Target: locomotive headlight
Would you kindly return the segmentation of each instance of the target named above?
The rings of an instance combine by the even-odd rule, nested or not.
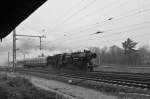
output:
[[[72,80],[68,80],[68,83],[71,84],[72,82]]]

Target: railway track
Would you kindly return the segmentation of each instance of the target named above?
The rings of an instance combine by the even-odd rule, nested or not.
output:
[[[150,88],[150,75],[146,75],[142,74],[143,75],[138,74],[118,73],[119,74],[111,72],[110,73],[108,72],[77,72],[64,70],[60,71],[56,70],[50,70],[42,69],[44,70],[36,69],[18,69],[17,71],[31,72],[45,74],[47,75],[52,74],[54,75],[66,77],[79,79],[100,82],[111,84],[122,86],[130,87],[135,88],[145,89],[149,90]]]

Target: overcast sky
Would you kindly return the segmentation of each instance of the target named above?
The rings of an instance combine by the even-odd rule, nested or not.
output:
[[[127,39],[128,37],[135,41],[139,43],[137,47],[144,45],[150,44],[150,39],[149,41],[150,33],[149,35],[150,29],[150,0],[49,0],[38,9],[16,28],[17,34],[38,35],[45,35],[47,38],[42,40],[43,50],[42,52],[46,54],[59,53],[65,51],[76,50],[88,47],[98,47],[103,48],[101,47],[108,46],[117,45],[121,47],[121,43]],[[37,38],[18,37],[17,44],[17,48],[19,48],[17,55],[19,59],[23,58],[23,52],[28,56],[25,57],[36,57],[39,53],[39,39]],[[12,50],[12,34],[6,37],[1,44],[0,51],[1,52],[0,61],[1,63],[7,60],[7,56],[8,50],[11,54]],[[96,34],[98,31],[103,33]]]

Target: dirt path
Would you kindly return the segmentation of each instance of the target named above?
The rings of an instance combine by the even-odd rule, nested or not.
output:
[[[97,91],[90,89],[77,86],[64,83],[52,80],[48,80],[41,78],[34,77],[30,77],[31,82],[36,86],[44,89],[54,91],[60,94],[66,95],[67,96],[71,98],[72,99],[118,99],[115,97],[106,95]]]

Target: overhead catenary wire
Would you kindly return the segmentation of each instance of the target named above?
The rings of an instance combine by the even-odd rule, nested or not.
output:
[[[72,17],[76,16],[76,15],[90,6],[96,2],[96,0],[92,0],[94,1],[90,1],[92,2],[87,4],[87,5],[80,9],[76,12],[72,14],[69,18],[63,21],[60,25],[66,24],[64,23],[66,22],[71,19],[72,19]],[[110,3],[108,4],[110,5],[106,5],[106,6],[101,9],[103,9],[107,6],[111,7],[109,6],[114,3],[119,4],[120,3],[116,2],[116,0],[115,1],[115,3],[114,1]],[[54,26],[57,28],[59,27]],[[53,31],[55,29],[54,27]]]
[[[73,12],[71,11],[75,9],[81,4],[83,4],[81,3],[85,1],[86,0],[81,0],[78,2],[70,8],[69,9],[69,10],[64,13],[64,14],[59,16],[58,19],[58,20],[63,19],[71,12]],[[62,24],[60,22],[56,24],[52,30],[53,30],[58,26],[60,25],[58,24]]]
[[[123,1],[122,3],[122,0],[117,1],[118,0],[113,1],[106,5],[99,8],[97,9],[102,9],[103,9],[101,13],[101,10],[100,11],[100,13],[94,13],[96,12],[89,13],[93,15],[91,16],[95,16],[95,14],[99,16],[98,17],[102,15],[105,15],[109,13],[110,12],[112,11],[110,10],[114,10],[112,9],[117,8],[121,6],[121,5],[125,5],[125,3],[126,3],[130,0],[125,0],[125,2]],[[88,19],[86,18],[88,17],[92,17],[90,16],[89,15],[89,14],[84,15],[86,16],[80,18],[80,20]],[[111,7],[111,5],[112,5],[114,4],[116,5]],[[96,15],[96,17],[97,17],[97,16]],[[76,21],[77,21],[77,20],[76,19]]]
[[[110,22],[123,19],[123,18],[127,18],[135,15],[140,14],[144,12],[150,11],[150,8],[146,9],[144,9],[139,12],[139,9],[134,9],[134,11],[133,9],[134,13],[131,13],[127,15],[119,17],[119,16],[111,18],[113,19],[110,18],[101,22],[97,22],[97,23],[90,25],[94,27],[89,27],[85,29],[84,30],[95,27],[95,26],[99,26],[104,25],[109,22]],[[109,20],[110,19],[112,20]],[[100,25],[100,23],[101,23],[101,24]],[[78,33],[78,32],[77,31],[77,33]],[[72,34],[73,34],[73,33],[72,32]]]
[[[101,8],[105,10],[104,8],[108,7],[106,6],[111,7],[109,6],[113,4],[113,3],[116,3],[116,0],[115,1],[115,2],[114,1],[103,7]],[[90,26],[92,25],[90,24],[86,24],[88,25],[77,27],[80,28]],[[95,22],[93,25],[97,24],[99,22]],[[75,29],[77,29],[76,27]],[[72,28],[71,30],[73,30]],[[117,4],[118,4],[118,3],[117,2]]]
[[[142,12],[138,12],[138,10],[136,13],[132,14],[129,15],[133,15],[138,14],[148,11],[150,11],[150,7],[149,9],[144,9],[140,11]]]
[[[141,29],[148,28],[149,27],[149,24],[147,24],[148,26],[145,26],[133,28],[122,31],[119,31],[112,34],[110,34],[106,33],[108,34],[107,37],[104,38],[106,38],[114,36],[112,35],[117,35],[122,33],[131,31]],[[94,40],[101,38],[102,37],[97,37],[93,38],[89,37],[88,38],[76,39],[73,41],[67,42],[70,43],[77,42],[86,41],[86,42]]]
[[[111,43],[114,42],[115,42],[121,38],[113,38],[113,41],[112,39],[104,40],[99,41],[102,43],[107,43],[107,44],[111,42]],[[136,34],[136,39],[139,38],[143,38],[141,39],[145,38],[149,38],[150,36],[150,34],[146,33],[147,34],[140,34],[138,35]],[[119,34],[125,35],[126,34],[130,32],[128,32],[120,33],[122,32],[118,33]],[[120,44],[123,42],[122,40]],[[126,40],[128,37],[127,35],[127,37]],[[130,37],[132,38],[131,35]],[[135,35],[134,33],[131,34],[134,34]],[[148,28],[148,27],[147,26],[147,28]],[[133,35],[133,37],[134,37],[134,36]],[[138,41],[138,43],[139,43],[139,42]],[[114,43],[114,45],[115,45],[115,44]]]
[[[90,3],[89,2],[89,4],[90,4]],[[88,8],[88,5],[87,6]],[[86,6],[85,7],[86,9]],[[81,8],[81,10],[82,10],[82,9]]]
[[[62,25],[67,21],[71,19],[73,19],[71,18],[75,16],[82,11],[90,6],[96,2],[98,0],[93,0],[86,5],[80,9],[76,12],[74,13],[63,21],[63,22],[60,23],[60,25]],[[60,26],[58,25],[57,25],[51,30],[54,30]]]
[[[141,26],[143,27],[139,27],[132,29],[132,28],[127,30],[118,32],[108,35],[107,35],[106,39],[107,38],[109,37],[109,38],[113,36],[117,36],[115,35],[126,33],[132,31],[142,29],[150,27],[148,26]],[[100,37],[95,37],[97,38],[88,39],[91,40],[100,39],[98,38]],[[100,38],[102,38],[101,36]]]
[[[139,12],[137,9],[136,12],[133,13],[122,17],[121,16],[120,19],[123,18],[127,18],[125,17],[129,16],[127,17],[139,14],[145,12],[150,11],[150,8],[146,9],[144,9]],[[114,20],[119,19],[120,18],[118,18],[117,18]],[[97,24],[100,25],[102,24]],[[111,19],[111,21],[112,21],[112,20]]]
[[[110,21],[106,21],[111,24],[113,20],[114,21],[116,22],[116,20],[120,19],[120,20],[125,18],[129,18],[126,14],[125,16],[121,16],[113,17],[112,19],[110,18],[109,17]],[[84,36],[87,37],[92,33],[89,32],[87,35],[87,36],[83,34],[83,35],[82,34],[82,32],[79,31],[80,34],[81,33],[81,35],[76,34],[78,35],[71,37],[73,35],[69,35],[68,38],[71,38],[78,37],[78,39],[82,38],[82,36]],[[133,16],[138,14],[141,14],[141,12],[143,8],[139,8],[141,9],[137,11],[140,11],[136,14],[134,14],[132,13],[134,12],[130,13],[130,16],[132,16],[131,14],[132,14],[134,15]],[[64,35],[64,38],[62,40],[66,37]],[[96,26],[98,26],[97,23]],[[90,29],[88,30],[90,31]],[[89,38],[91,38],[90,36]],[[99,23],[99,25],[100,25],[100,24]],[[93,27],[92,26],[92,28],[93,28]],[[99,28],[99,30],[100,30],[100,29]],[[85,31],[86,31],[86,30],[85,29]],[[83,30],[83,32],[84,32],[84,31]],[[75,33],[76,33],[76,32],[75,31]],[[93,38],[93,35],[92,36]],[[96,35],[95,34],[95,36],[96,36]],[[98,35],[97,34],[97,36],[98,36]],[[57,41],[57,40],[56,39],[56,41]],[[59,40],[58,39],[58,41],[59,41]],[[60,41],[61,41],[61,40],[60,39]],[[78,32],[77,32],[77,33],[78,33]]]
[[[100,43],[102,44],[107,43],[108,44],[110,42],[112,43],[112,42],[115,42],[121,38],[113,38],[111,37],[112,39],[108,39],[108,40],[99,40]],[[86,45],[84,43],[82,44],[81,42],[79,45],[81,45],[84,46],[85,48],[91,47],[91,46],[94,46],[95,43],[92,42],[88,42],[89,40],[86,41],[88,42],[89,46],[87,47],[87,44]],[[144,35],[145,36],[137,35],[137,37],[136,38],[150,37],[150,36],[147,35]],[[122,33],[121,31],[120,33],[116,33],[117,35],[120,35],[121,34],[123,35],[124,34],[124,35],[130,32],[124,32]],[[101,45],[95,45],[95,48],[96,46],[101,46]],[[107,38],[110,38],[110,37],[107,37]],[[73,43],[73,42],[70,42]],[[112,39],[114,39],[112,40]],[[89,44],[89,43],[91,43]],[[90,44],[92,44],[90,45]],[[114,36],[114,35],[113,35]],[[128,38],[128,37],[127,37]],[[94,40],[94,39],[93,39]],[[98,40],[98,39],[97,39]]]
[[[114,3],[116,3],[116,5],[111,7],[109,5],[108,8],[110,9],[106,10],[108,9],[101,10],[103,11],[100,13],[93,13],[95,12],[89,13],[93,15],[90,16],[89,14],[88,17],[99,15],[98,16],[102,17],[100,16],[104,15],[103,16],[110,14],[108,13],[114,11],[115,8],[118,8],[126,5],[131,2],[128,2],[131,0],[124,0],[122,3],[122,0],[121,1],[121,3],[119,3],[120,0],[119,1],[115,0],[118,1]],[[84,19],[87,15],[82,18]],[[96,14],[97,15],[95,15],[95,14]]]
[[[114,33],[116,34],[114,35],[118,34],[116,35],[126,33],[128,31],[124,31],[122,32]],[[110,34],[112,35],[108,34],[108,37],[105,38],[112,37],[114,34]],[[140,23],[136,25],[141,25],[139,24],[143,25],[143,23]],[[100,42],[106,42],[104,41],[106,40],[102,41]],[[89,39],[85,40],[88,41],[89,41]],[[95,37],[93,40],[96,39]],[[107,39],[106,43],[108,41]],[[130,27],[132,26],[127,26]],[[122,26],[121,28],[123,28]],[[147,23],[146,22],[146,24],[147,24]],[[133,24],[133,26],[134,26],[134,25]],[[91,38],[91,40],[92,40],[92,39]],[[78,42],[79,42],[79,41],[78,40]]]
[[[131,16],[138,15],[136,14],[141,14],[141,12],[146,12],[150,10],[148,9],[146,10],[145,8],[145,10],[142,8],[141,7],[139,11],[139,9],[135,10],[134,14],[133,12],[128,15],[122,16],[117,16],[117,18],[115,17],[114,16],[112,20],[111,18],[111,21],[119,20],[130,17]],[[121,34],[123,33],[119,33],[117,34]],[[110,21],[110,23],[111,23],[111,22]],[[113,35],[113,34],[112,33],[112,35]],[[110,36],[111,36],[111,35],[110,34]]]
[[[110,33],[113,35],[112,33],[117,33],[123,31],[128,31],[136,29],[141,29],[142,27],[149,26],[150,24],[150,22],[144,22],[136,24],[135,24],[122,27],[111,29],[109,29],[111,30],[104,33],[99,34],[101,35],[95,35],[97,38],[99,36],[108,34],[109,37]],[[90,35],[89,37],[91,37]],[[94,37],[93,35],[92,37]]]
[[[104,34],[108,32],[113,32],[115,30],[123,29],[130,28],[143,25],[145,24],[149,24],[149,21],[145,21],[145,22],[138,23],[125,26],[115,28],[111,28],[106,30],[101,30],[103,31],[105,32],[101,34]],[[78,39],[82,39],[87,37],[85,36],[90,37],[95,35],[91,35],[91,33],[87,33],[89,34],[85,34],[81,35],[81,34],[78,36],[73,36],[69,37],[69,36],[64,39],[66,40],[59,40],[55,42],[59,42],[67,40],[75,39],[76,37],[76,41]],[[78,33],[80,32],[75,32]],[[100,30],[102,29],[98,29]],[[95,32],[97,32],[96,30]]]

